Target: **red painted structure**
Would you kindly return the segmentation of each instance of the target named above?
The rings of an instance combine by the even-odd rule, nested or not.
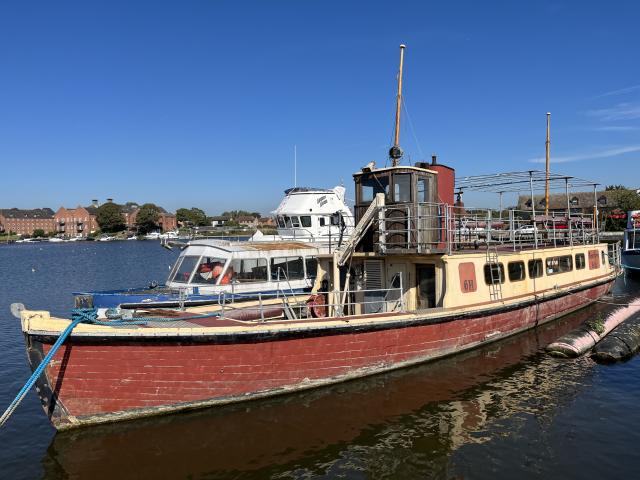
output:
[[[39,381],[38,390],[45,409],[56,428],[63,429],[87,423],[99,423],[284,393],[380,372],[462,351],[531,328],[582,307],[606,293],[611,287],[612,279],[581,290],[577,296],[564,292],[545,302],[514,307],[497,307],[462,318],[420,319],[389,321],[389,314],[384,314],[387,321],[356,329],[345,322],[343,327],[332,329],[271,330],[269,334],[241,336],[227,333],[205,337],[153,338],[112,336],[101,338],[72,336],[58,352]],[[56,339],[28,334],[27,344],[31,365],[35,369]]]

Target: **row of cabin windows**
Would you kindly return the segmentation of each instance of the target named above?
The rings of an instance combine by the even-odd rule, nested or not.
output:
[[[568,272],[573,270],[573,257],[570,255],[565,255],[546,258],[545,262],[547,275],[553,275]],[[501,283],[505,283],[505,272],[503,263],[492,263],[484,265],[484,271],[485,283],[488,285]],[[507,270],[509,281],[514,282],[525,280],[525,265],[523,261],[516,261],[507,263]],[[527,268],[528,274],[531,279],[542,277],[544,273],[542,259],[534,259],[527,262]],[[586,265],[585,254],[579,253],[575,255],[575,269],[578,270],[584,269]],[[603,251],[601,253],[603,265],[606,261],[606,257]],[[598,266],[593,266],[592,268],[598,268]]]
[[[378,193],[384,193],[387,201],[400,202],[411,202],[411,173],[395,173],[392,175],[393,181],[393,196],[391,196],[389,182],[391,178],[387,175],[377,175],[373,174],[367,177],[362,177],[360,183],[361,194],[359,199],[363,203],[370,203]],[[430,202],[429,193],[428,178],[418,177],[416,184],[416,202],[421,203]]]
[[[312,217],[308,215],[302,216],[297,216],[277,215],[277,223],[279,228],[310,228],[312,225]],[[320,227],[332,225],[340,225],[340,218],[338,214],[334,214],[330,216],[320,216],[318,219],[318,223]]]
[[[298,228],[302,227],[306,228],[311,227],[311,216],[297,216],[277,215],[277,223],[279,228]]]

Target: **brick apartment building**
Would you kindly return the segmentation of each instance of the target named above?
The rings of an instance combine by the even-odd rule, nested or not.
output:
[[[0,232],[5,233],[13,232],[23,236],[30,236],[34,234],[34,231],[39,229],[47,233],[55,231],[54,211],[50,208],[28,209],[22,209],[12,208],[10,209],[0,209]]]
[[[85,237],[94,232],[99,228],[96,220],[97,210],[96,205],[85,207],[80,206],[70,209],[61,206],[54,215],[55,225],[55,230],[57,234],[67,237],[73,237],[80,236]]]
[[[158,206],[159,212],[158,224],[161,231],[164,232],[175,230],[177,227],[177,219],[175,215],[167,212],[166,210]],[[136,230],[136,221],[139,210],[139,205],[129,203],[120,207],[128,229],[134,231]]]

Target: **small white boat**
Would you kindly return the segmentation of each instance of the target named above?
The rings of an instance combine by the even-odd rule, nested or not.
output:
[[[105,242],[116,240],[116,238],[112,236],[104,235],[99,238],[98,241]]]

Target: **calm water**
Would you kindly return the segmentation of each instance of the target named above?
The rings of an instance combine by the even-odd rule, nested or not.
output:
[[[554,324],[454,358],[349,383],[273,399],[56,434],[44,414],[34,392],[30,393],[0,434],[0,477],[7,478],[204,478],[208,479],[289,478],[502,478],[577,477],[635,478],[640,462],[640,358],[611,366],[597,365],[587,358],[560,360],[547,356],[541,349],[556,338],[609,306],[595,305],[567,317]],[[8,314],[9,303],[19,300],[32,308],[47,308],[59,315],[67,315],[72,301],[71,292],[78,289],[102,289],[144,285],[153,280],[164,281],[176,254],[160,248],[156,242],[117,242],[0,246],[0,407],[3,411],[29,376],[19,322]],[[627,296],[640,290],[640,283],[620,278],[613,294]]]

